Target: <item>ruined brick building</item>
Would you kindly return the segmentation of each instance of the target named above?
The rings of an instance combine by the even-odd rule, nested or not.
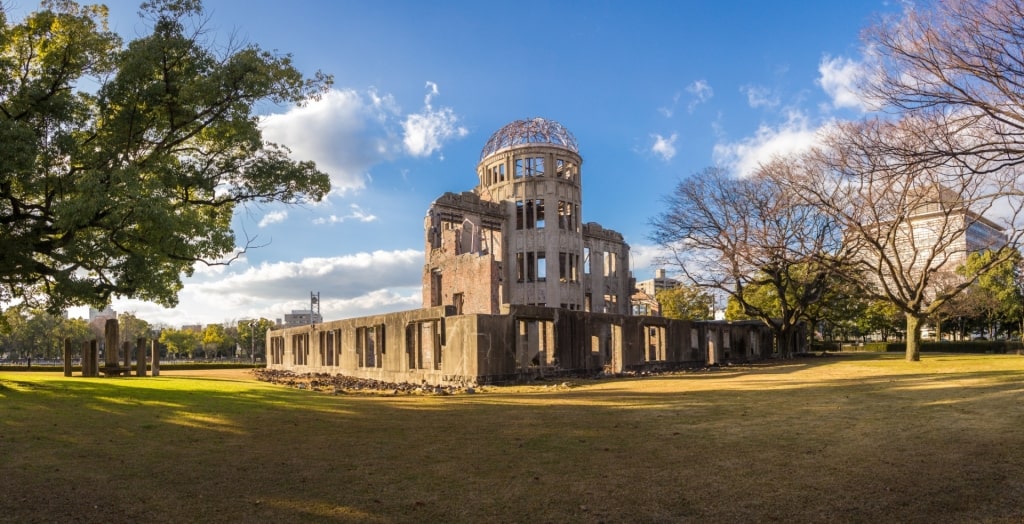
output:
[[[477,168],[478,184],[472,192],[457,194],[447,193],[435,201],[426,216],[426,261],[423,277],[423,307],[452,305],[456,314],[471,313],[498,314],[502,305],[516,304],[555,307],[576,311],[628,314],[633,284],[628,265],[629,249],[621,234],[581,220],[583,165],[574,136],[558,122],[538,118],[513,122],[494,133],[483,148]]]
[[[471,192],[445,194],[433,202],[426,214],[422,309],[275,329],[267,333],[267,364],[270,369],[339,374],[392,382],[423,382],[434,385],[492,383],[566,373],[613,372],[687,364],[697,365],[762,358],[772,351],[771,333],[759,322],[693,322],[631,314],[630,296],[635,289],[629,266],[629,247],[619,233],[582,220],[583,161],[574,136],[558,122],[537,118],[513,122],[497,131],[484,146],[477,167],[478,184]]]

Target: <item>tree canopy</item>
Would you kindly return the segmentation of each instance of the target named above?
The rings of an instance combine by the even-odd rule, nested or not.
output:
[[[687,320],[708,320],[713,319],[714,297],[699,287],[685,284],[674,288],[657,291],[656,298],[661,308],[661,315],[668,318]]]
[[[45,305],[51,312],[82,303],[102,307],[114,295],[150,300],[166,306],[174,306],[184,276],[192,275],[195,263],[217,264],[237,250],[254,246],[254,238],[237,242],[230,222],[236,207],[248,203],[295,203],[321,199],[329,189],[329,178],[311,162],[291,160],[285,147],[264,141],[253,106],[258,103],[301,104],[328,89],[332,78],[318,72],[307,78],[295,68],[290,55],[270,53],[250,44],[216,45],[202,25],[203,9],[198,0],[156,0],[142,4],[141,12],[152,32],[126,43],[106,27],[107,9],[102,6],[82,6],[70,0],[51,0],[19,22],[11,22],[0,9],[0,154],[5,159],[0,165],[0,302],[21,301]]]
[[[840,242],[839,232],[830,218],[786,191],[771,178],[759,174],[748,178],[735,177],[718,168],[709,168],[683,179],[665,200],[667,209],[650,221],[653,228],[651,238],[671,253],[671,258],[663,261],[678,268],[691,283],[706,290],[724,294],[737,304],[744,315],[761,320],[773,330],[780,353],[787,356],[797,349],[800,342],[797,338],[799,323],[805,319],[807,309],[820,300],[832,269],[832,261],[824,255],[835,252]],[[779,300],[760,300],[761,293],[768,293]]]

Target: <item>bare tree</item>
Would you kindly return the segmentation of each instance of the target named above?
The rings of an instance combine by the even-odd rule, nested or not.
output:
[[[719,168],[709,168],[681,181],[665,202],[668,208],[652,220],[652,239],[673,254],[665,263],[678,267],[686,278],[695,285],[734,298],[749,316],[763,320],[773,331],[781,356],[789,356],[800,347],[798,326],[810,306],[822,296],[831,268],[823,254],[836,251],[840,240],[837,230],[828,217],[790,194],[765,177],[735,178]],[[744,294],[748,287],[758,289],[769,288],[778,298],[778,303],[768,307]]]
[[[917,154],[935,144],[946,143],[953,149],[976,138],[929,115],[916,114],[894,121],[875,119],[837,125],[824,139],[825,145],[802,158],[786,164],[775,164],[770,173],[775,179],[840,224],[844,232],[844,249],[854,276],[867,275],[862,284],[868,297],[887,300],[903,310],[907,323],[907,360],[918,361],[922,322],[974,282],[982,274],[1011,257],[1020,240],[1022,230],[1016,227],[1023,206],[1019,198],[1012,198],[1015,170],[1007,165],[990,171],[991,161],[981,156],[927,157]],[[993,249],[998,255],[977,266],[972,274],[956,275],[957,268],[965,263],[969,253]]]
[[[914,158],[928,157],[942,161],[967,155],[985,159],[978,167],[988,172],[1024,162],[1024,13],[1024,0],[941,0],[907,8],[902,17],[883,18],[865,31],[864,35],[874,67],[862,86],[864,92],[882,108],[891,109],[903,114],[912,113],[943,120],[942,125],[962,136],[970,135],[974,140],[961,140],[954,143],[934,142],[917,150]]]

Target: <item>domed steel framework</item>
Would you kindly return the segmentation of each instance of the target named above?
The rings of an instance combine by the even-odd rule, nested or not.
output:
[[[505,148],[525,144],[550,144],[562,146],[578,154],[578,146],[574,135],[558,122],[538,117],[530,119],[514,121],[503,127],[493,134],[482,149],[480,158],[481,160]]]

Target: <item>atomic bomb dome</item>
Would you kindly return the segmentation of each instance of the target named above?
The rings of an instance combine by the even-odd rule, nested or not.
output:
[[[563,147],[575,153],[579,152],[576,140],[572,133],[559,123],[552,120],[537,117],[531,119],[519,120],[509,123],[494,133],[482,149],[480,159],[482,160],[499,151],[513,146],[527,144],[549,144]]]
[[[469,191],[445,193],[432,202],[424,218],[424,255],[421,309],[283,328],[267,332],[267,368],[300,372],[339,374],[388,382],[440,385],[466,385],[513,381],[570,373],[621,372],[677,364],[715,364],[726,358],[743,360],[772,350],[771,332],[763,323],[718,325],[631,314],[635,282],[631,274],[629,246],[621,233],[582,219],[583,159],[574,136],[558,122],[539,118],[513,121],[493,134],[483,148],[476,169],[478,184]]]

